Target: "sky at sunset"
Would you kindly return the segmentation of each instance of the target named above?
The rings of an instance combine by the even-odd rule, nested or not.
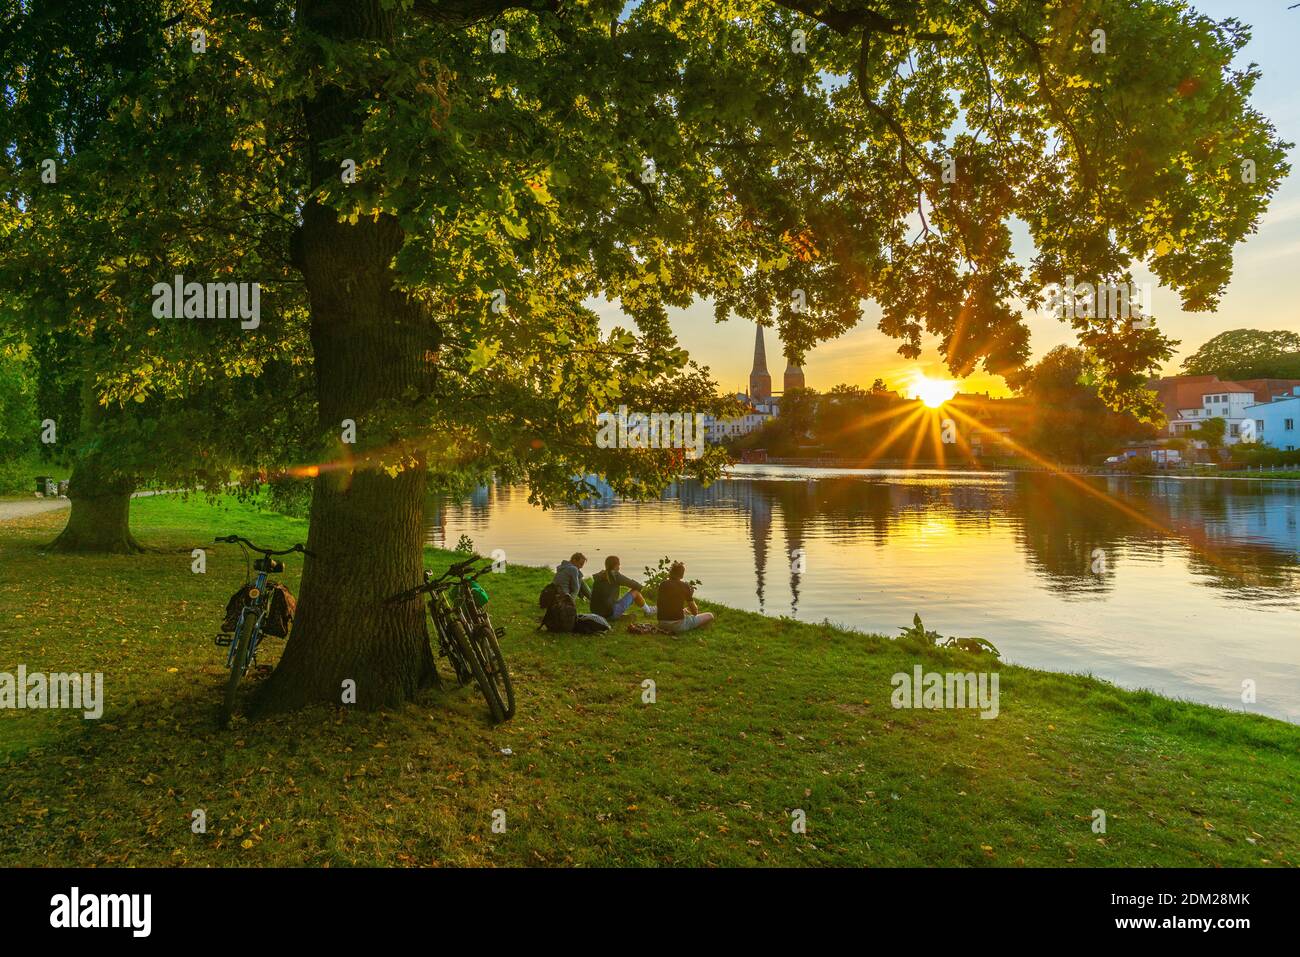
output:
[[[1182,342],[1165,371],[1175,373],[1182,360],[1213,335],[1235,328],[1300,329],[1300,188],[1295,171],[1280,186],[1255,235],[1236,248],[1233,279],[1215,313],[1182,313],[1176,293],[1154,286],[1154,315],[1162,329]],[[1192,4],[1198,11],[1219,19],[1234,16],[1253,27],[1251,40],[1240,56],[1238,67],[1255,61],[1262,70],[1251,104],[1273,122],[1284,141],[1300,142],[1300,66],[1295,49],[1300,37],[1300,9],[1287,11],[1288,0],[1201,0]],[[869,387],[876,376],[904,391],[917,372],[942,378],[948,374],[932,340],[919,361],[906,360],[897,354],[898,343],[876,330],[879,308],[869,303],[858,326],[838,339],[819,345],[804,363],[808,387],[824,391],[841,382]],[[672,311],[673,328],[696,362],[708,366],[723,389],[745,389],[750,368],[754,335],[754,324],[733,319],[720,325],[714,322],[710,304],[699,301],[689,309]],[[1035,360],[1057,345],[1073,342],[1069,325],[1044,313],[1027,316]],[[768,365],[777,390],[785,364],[774,329],[766,329]],[[979,373],[963,382],[963,390],[1008,394],[1001,377]],[[590,302],[607,326],[631,324],[614,303]],[[1017,254],[1026,260],[1031,250],[1026,230],[1015,229]],[[1154,284],[1154,278],[1139,265],[1134,270],[1136,282]],[[1289,154],[1290,163],[1297,165],[1294,147]]]

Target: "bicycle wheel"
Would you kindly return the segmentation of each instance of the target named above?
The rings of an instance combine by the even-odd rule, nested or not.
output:
[[[257,626],[257,616],[246,615],[243,624],[232,641],[231,670],[226,683],[221,715],[221,724],[227,725],[234,712],[238,685],[247,669],[250,660],[254,634]]]
[[[452,666],[458,686],[463,686],[471,679],[472,674],[456,641],[448,632],[448,627],[445,621],[436,614],[432,614],[435,630],[438,636],[440,649],[443,655],[447,657]]]
[[[488,704],[493,723],[499,723],[505,719],[501,703],[495,692],[495,688],[488,679],[477,646],[469,638],[460,620],[452,620],[449,624],[450,630],[484,697]]]
[[[515,699],[511,679],[494,630],[488,617],[484,615],[486,624],[479,627],[479,642],[485,648],[484,655],[487,665],[486,670],[492,683],[505,720],[512,718],[515,713]]]

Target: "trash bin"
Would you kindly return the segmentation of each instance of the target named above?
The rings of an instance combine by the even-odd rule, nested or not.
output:
[[[47,484],[50,482],[50,478],[46,476],[38,476],[36,479],[36,491],[38,495],[46,495]]]
[[[45,485],[45,495],[48,497],[57,497],[58,493],[58,481],[51,477],[47,477]]]

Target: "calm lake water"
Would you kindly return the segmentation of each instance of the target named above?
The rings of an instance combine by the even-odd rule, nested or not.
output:
[[[586,509],[540,510],[529,505],[521,488],[483,487],[466,500],[433,506],[429,542],[451,548],[466,533],[482,555],[501,548],[511,563],[554,564],[577,549],[589,555],[588,572],[599,570],[605,554],[620,554],[625,572],[635,578],[665,554],[685,561],[702,597],[752,610],[810,621],[829,620],[867,632],[894,634],[919,611],[926,624],[945,635],[978,635],[994,642],[1009,662],[1060,671],[1091,673],[1125,686],[1300,722],[1300,483],[913,470],[829,470],[737,465],[726,479],[706,488],[694,482],[676,483],[656,503],[631,503],[599,497]],[[1242,705],[1242,682],[1255,681],[1257,703]]]

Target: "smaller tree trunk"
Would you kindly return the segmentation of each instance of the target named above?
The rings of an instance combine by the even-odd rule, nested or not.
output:
[[[103,451],[93,451],[76,458],[69,482],[68,496],[72,505],[67,525],[50,547],[55,551],[72,552],[134,554],[145,551],[132,536],[129,529],[129,507],[135,484],[134,479],[116,472],[108,467]],[[108,414],[96,399],[92,378],[86,374],[81,385],[81,429],[83,436],[91,435]]]
[[[133,485],[127,480],[106,477],[95,455],[76,462],[69,483],[68,495],[71,505],[68,524],[50,547],[55,551],[74,552],[133,554],[145,551],[131,535],[129,527],[129,510]]]

